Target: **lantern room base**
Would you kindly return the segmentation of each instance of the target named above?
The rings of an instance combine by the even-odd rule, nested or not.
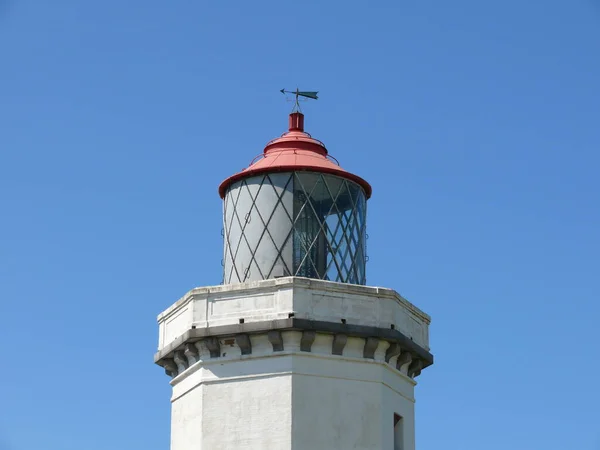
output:
[[[159,316],[159,349],[154,359],[173,378],[171,450],[212,449],[388,449],[400,443],[403,450],[414,450],[414,377],[434,361],[428,346],[429,317],[392,290],[293,277],[193,289]]]

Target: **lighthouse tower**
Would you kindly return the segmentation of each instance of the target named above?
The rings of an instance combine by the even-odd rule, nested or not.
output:
[[[268,143],[260,159],[223,182],[218,189],[223,202],[223,284],[193,289],[159,315],[159,347],[154,359],[172,379],[171,450],[348,450],[415,450],[414,396],[415,378],[433,362],[428,340],[430,317],[391,289],[366,286],[366,204],[373,190],[365,180],[341,168],[329,155],[325,145],[304,131],[304,115],[296,111],[289,116],[289,131]]]

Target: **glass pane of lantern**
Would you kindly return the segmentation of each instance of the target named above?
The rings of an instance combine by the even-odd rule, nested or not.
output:
[[[336,176],[306,172],[298,172],[294,178],[294,248],[293,269],[295,275],[341,282],[360,284],[364,284],[364,267],[365,263],[364,252],[364,217],[359,217],[364,211],[364,192],[357,184]]]

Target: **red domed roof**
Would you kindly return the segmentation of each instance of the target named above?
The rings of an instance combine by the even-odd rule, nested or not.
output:
[[[232,183],[247,177],[263,173],[301,171],[311,171],[336,175],[354,181],[364,189],[367,198],[371,197],[372,189],[367,181],[343,169],[335,162],[328,158],[328,153],[323,143],[311,137],[308,133],[304,132],[304,114],[296,112],[289,115],[289,130],[280,137],[269,142],[264,149],[262,157],[245,169],[223,181],[219,187],[219,194],[223,199],[227,189]]]

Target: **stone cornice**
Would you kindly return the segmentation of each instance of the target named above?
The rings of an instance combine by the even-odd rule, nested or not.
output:
[[[274,352],[287,351],[282,333],[293,331],[302,333],[299,341],[298,351],[313,352],[313,344],[318,335],[332,336],[329,354],[342,356],[349,338],[364,339],[361,351],[364,359],[375,359],[376,350],[383,345],[385,352],[384,361],[411,378],[418,376],[423,368],[433,364],[433,355],[418,345],[398,330],[367,326],[302,319],[292,317],[284,319],[200,328],[193,328],[188,330],[157,353],[154,358],[155,363],[165,368],[166,373],[172,377],[182,373],[190,366],[201,360],[203,351],[209,359],[221,357],[221,339],[228,339],[240,348],[241,355],[252,355],[252,338],[265,334]]]

